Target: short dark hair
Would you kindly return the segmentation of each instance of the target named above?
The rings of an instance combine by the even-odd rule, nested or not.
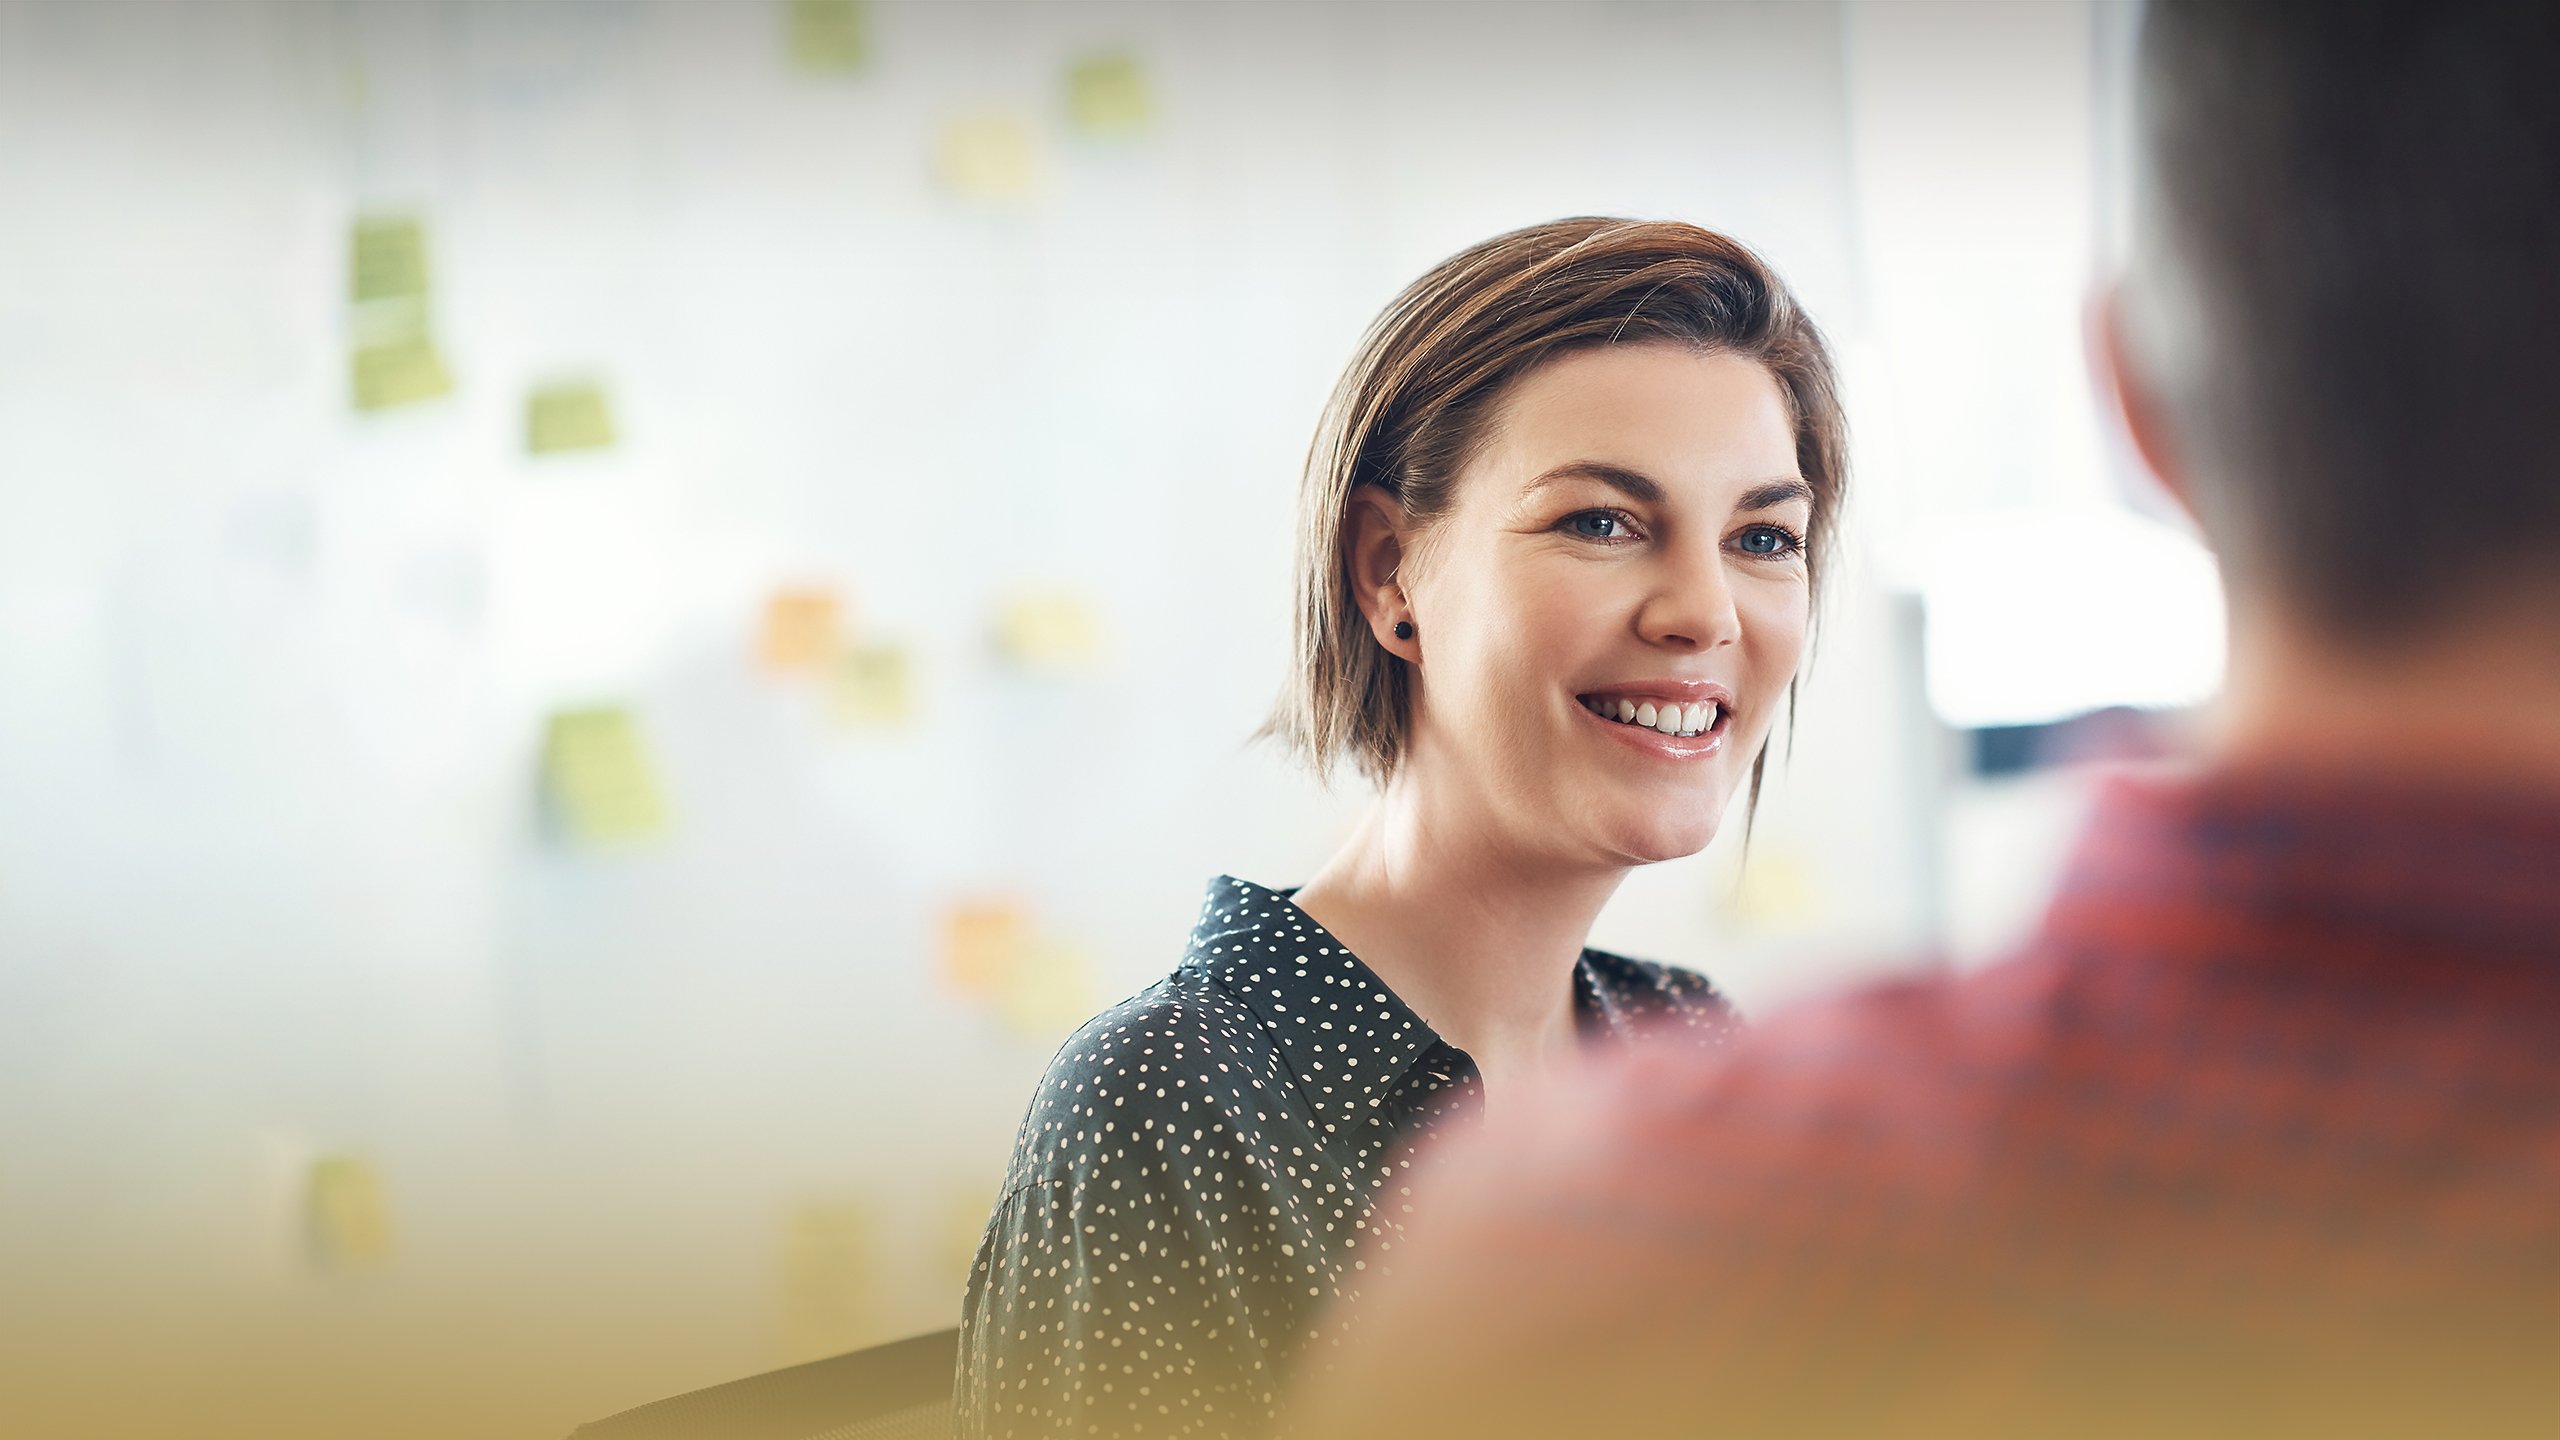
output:
[[[1610,345],[1667,343],[1746,358],[1766,367],[1789,406],[1800,472],[1813,494],[1807,537],[1808,584],[1818,598],[1830,561],[1833,528],[1847,482],[1846,425],[1830,350],[1820,330],[1767,262],[1731,237],[1683,223],[1577,216],[1511,231],[1452,255],[1406,287],[1373,322],[1332,395],[1311,448],[1301,491],[1294,676],[1261,733],[1284,740],[1324,775],[1346,757],[1379,785],[1391,778],[1406,751],[1411,679],[1404,663],[1379,647],[1354,597],[1344,546],[1352,493],[1361,486],[1377,486],[1418,526],[1427,527],[1451,507],[1459,474],[1509,387],[1543,364],[1571,353]],[[1766,750],[1754,762],[1752,792],[1756,803]]]
[[[2140,45],[2140,182],[2125,315],[2134,350],[2162,403],[2202,521],[2224,552],[2315,625],[2383,640],[2514,585],[2560,577],[2560,428],[2551,377],[2560,340],[2560,8],[2527,0],[2320,0],[2151,0]]]

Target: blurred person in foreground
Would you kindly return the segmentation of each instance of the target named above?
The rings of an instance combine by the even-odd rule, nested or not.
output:
[[[2546,392],[2560,311],[2560,10],[2515,4],[2289,5],[2157,0],[2144,20],[2136,248],[2095,315],[2101,366],[2146,463],[2188,504],[2221,559],[2229,602],[2231,672],[2210,751],[2193,773],[2113,781],[2037,934],[1990,969],[1900,981],[1783,1013],[1716,1056],[1637,1050],[1436,1159],[1399,1264],[1357,1316],[1365,1341],[1303,1387],[1295,1429],[1332,1435],[2487,1435],[2560,1433],[2560,437]]]

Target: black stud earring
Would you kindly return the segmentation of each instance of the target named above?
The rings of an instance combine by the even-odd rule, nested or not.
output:
[[[1393,626],[1393,632],[1396,638],[1410,640],[1414,633],[1414,628],[1410,621],[1400,620]]]

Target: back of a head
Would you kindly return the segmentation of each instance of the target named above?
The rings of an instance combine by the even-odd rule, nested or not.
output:
[[[2304,621],[2362,642],[2409,638],[2446,617],[2547,589],[2560,573],[2560,428],[2548,423],[2545,374],[2560,312],[2560,8],[2523,0],[2321,1],[2151,0],[2141,49],[2141,181],[2126,310],[2137,356],[2167,415],[2198,513],[2227,560]]]

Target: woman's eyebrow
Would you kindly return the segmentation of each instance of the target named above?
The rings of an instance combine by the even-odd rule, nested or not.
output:
[[[1735,509],[1740,513],[1772,509],[1793,502],[1813,504],[1816,497],[1810,485],[1801,478],[1793,476],[1759,485],[1745,492],[1737,501]]]
[[[1658,482],[1640,472],[1606,462],[1581,460],[1554,466],[1531,480],[1523,493],[1532,495],[1546,486],[1577,478],[1604,484],[1639,502],[1661,504],[1666,494]],[[1761,483],[1744,492],[1736,502],[1736,512],[1752,512],[1773,509],[1794,502],[1813,504],[1816,496],[1808,483],[1796,475]]]
[[[1604,462],[1583,460],[1569,462],[1553,467],[1531,480],[1523,493],[1532,495],[1545,486],[1571,479],[1585,479],[1607,485],[1640,502],[1659,504],[1665,497],[1661,484],[1641,473]]]

